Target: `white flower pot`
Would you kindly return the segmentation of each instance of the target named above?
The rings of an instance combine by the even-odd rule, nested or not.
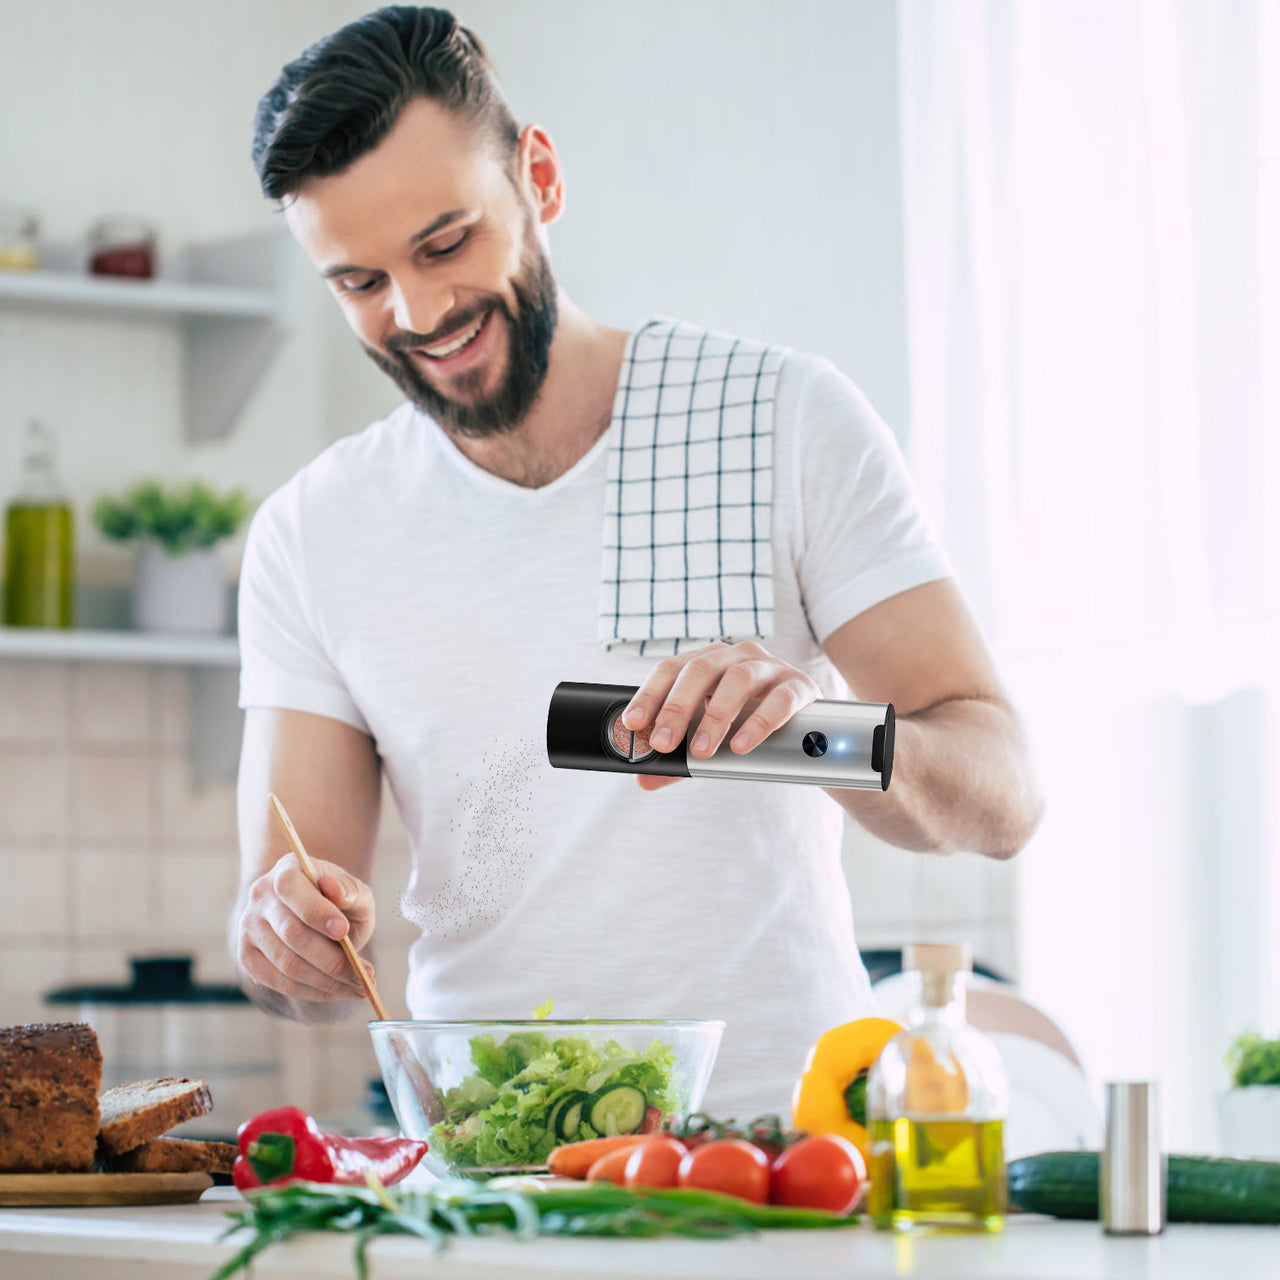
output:
[[[132,603],[135,628],[147,631],[216,634],[226,632],[229,621],[228,596],[220,564],[214,550],[209,548],[190,551],[174,556],[158,546],[148,545],[139,549],[135,562]]]
[[[1217,1095],[1219,1129],[1224,1155],[1280,1160],[1280,1085],[1256,1085],[1228,1090]]]

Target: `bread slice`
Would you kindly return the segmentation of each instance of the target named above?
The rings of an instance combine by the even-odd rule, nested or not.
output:
[[[205,1081],[183,1078],[157,1078],[114,1087],[104,1092],[99,1099],[100,1109],[99,1148],[106,1157],[116,1156],[157,1138],[178,1124],[208,1113],[212,1110],[212,1100]]]
[[[211,1174],[230,1174],[239,1150],[235,1144],[223,1142],[173,1138],[159,1138],[110,1159],[110,1167],[112,1171],[157,1173],[166,1172],[207,1172]]]

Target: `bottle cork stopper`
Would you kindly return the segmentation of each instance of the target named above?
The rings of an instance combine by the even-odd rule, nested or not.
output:
[[[972,949],[966,944],[949,944],[923,943],[906,946],[903,955],[903,969],[920,973],[922,998],[926,1006],[943,1007],[952,1000],[956,975],[972,971]]]
[[[972,948],[967,944],[919,943],[906,946],[903,952],[903,970],[942,974],[952,974],[972,971]]]

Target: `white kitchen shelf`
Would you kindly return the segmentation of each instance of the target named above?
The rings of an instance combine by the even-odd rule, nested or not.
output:
[[[234,636],[207,636],[120,631],[18,627],[0,627],[0,657],[66,661],[117,662],[210,667],[239,667],[239,644]]]
[[[239,654],[237,637],[151,633],[125,630],[57,629],[0,626],[0,661],[12,659],[42,661],[93,662],[185,667],[191,700],[191,734],[187,749],[194,784],[232,785],[236,777],[244,719],[238,706]]]
[[[175,256],[165,275],[148,281],[94,276],[79,268],[79,254],[70,246],[47,246],[41,251],[48,268],[32,272],[0,272],[0,307],[73,317],[112,320],[155,319],[181,325],[184,338],[183,382],[185,436],[192,441],[214,440],[228,435],[291,325],[297,261],[284,233],[272,231],[191,247]]]
[[[0,272],[0,302],[13,306],[123,316],[143,314],[163,317],[212,316],[248,318],[272,318],[276,310],[275,296],[268,291],[227,287],[166,279],[140,280],[112,279],[67,271],[39,271],[31,272]]]

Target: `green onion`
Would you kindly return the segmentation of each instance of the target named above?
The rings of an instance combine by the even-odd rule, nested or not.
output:
[[[367,1246],[376,1235],[407,1234],[422,1238],[438,1253],[449,1236],[501,1229],[527,1240],[540,1235],[646,1237],[673,1235],[689,1238],[717,1239],[774,1227],[807,1228],[846,1226],[858,1222],[856,1215],[840,1216],[825,1211],[755,1204],[720,1193],[689,1188],[631,1190],[605,1183],[547,1187],[534,1191],[479,1187],[469,1180],[444,1181],[425,1190],[390,1192],[379,1186],[368,1189],[327,1184],[298,1183],[249,1191],[246,1206],[228,1213],[233,1222],[222,1238],[247,1230],[251,1237],[209,1280],[228,1280],[268,1247],[308,1232],[355,1233],[354,1261],[358,1280],[367,1280]]]

